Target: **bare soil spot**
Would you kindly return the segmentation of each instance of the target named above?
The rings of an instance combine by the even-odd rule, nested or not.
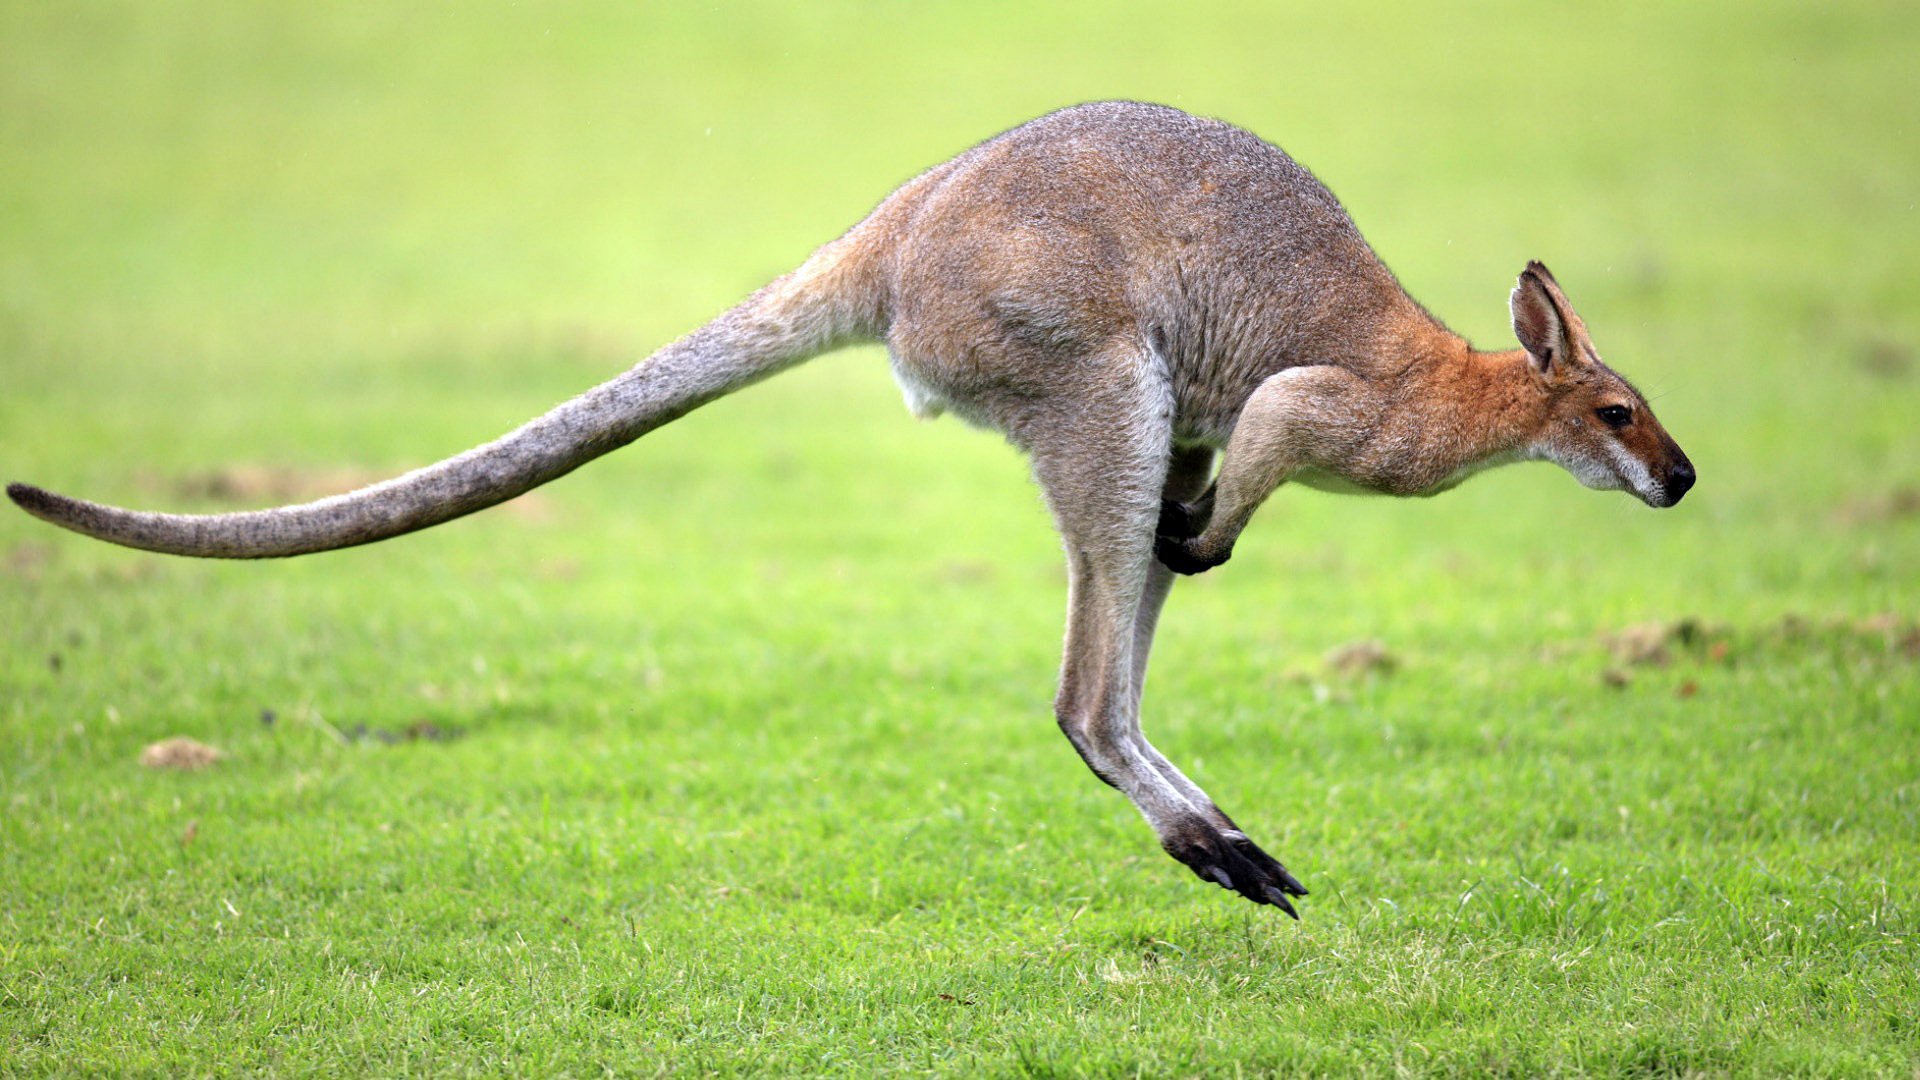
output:
[[[1888,648],[1908,660],[1920,660],[1920,622],[1892,613],[1880,613],[1857,620],[1851,628],[1864,637],[1877,638]]]
[[[1633,666],[1663,666],[1669,663],[1676,649],[1694,649],[1703,644],[1709,635],[1707,630],[1697,619],[1685,618],[1677,621],[1665,621],[1640,624],[1601,636],[1601,640],[1617,665]]]
[[[1683,654],[1699,665],[1729,666],[1763,657],[1771,648],[1806,649],[1819,643],[1898,656],[1907,660],[1920,660],[1920,620],[1890,611],[1863,616],[1814,618],[1789,613],[1773,623],[1745,631],[1710,625],[1694,618],[1646,623],[1599,635],[1596,640],[1607,650],[1611,663],[1601,674],[1602,684],[1619,689],[1632,683],[1631,667],[1665,667]]]
[[[1665,666],[1672,658],[1667,645],[1668,629],[1665,624],[1649,623],[1629,627],[1605,636],[1603,641],[1614,660],[1619,664]]]
[[[228,756],[223,750],[184,736],[170,738],[151,744],[143,749],[139,758],[140,764],[146,768],[191,771],[202,769],[217,763]]]
[[[1885,494],[1849,500],[1835,510],[1835,519],[1842,524],[1853,526],[1880,524],[1920,515],[1920,486],[1900,485]]]
[[[37,581],[53,560],[55,550],[52,544],[39,541],[24,541],[8,546],[4,558],[0,558],[0,568],[8,576],[27,581]]]
[[[1344,645],[1331,650],[1326,656],[1325,661],[1329,669],[1336,673],[1349,676],[1359,676],[1374,673],[1385,675],[1390,674],[1399,667],[1399,660],[1378,641],[1367,640]]]
[[[1914,349],[1903,342],[1887,339],[1874,339],[1862,343],[1855,352],[1855,362],[1863,371],[1880,378],[1890,380],[1901,380],[1911,375],[1915,367]]]

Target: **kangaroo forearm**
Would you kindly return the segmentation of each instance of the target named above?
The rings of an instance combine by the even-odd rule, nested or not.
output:
[[[1365,382],[1343,369],[1317,366],[1290,369],[1269,378],[1247,399],[1228,444],[1219,476],[1202,503],[1180,504],[1164,510],[1159,553],[1168,566],[1183,573],[1196,573],[1225,562],[1255,512],[1275,490],[1305,468],[1335,466],[1357,454],[1367,418],[1377,410],[1376,394]],[[1187,524],[1184,533],[1166,527]]]

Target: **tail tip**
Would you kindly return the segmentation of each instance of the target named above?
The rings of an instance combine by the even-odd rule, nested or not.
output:
[[[37,516],[41,516],[52,509],[57,498],[49,492],[29,484],[14,482],[7,485],[6,490],[8,497],[22,509]]]

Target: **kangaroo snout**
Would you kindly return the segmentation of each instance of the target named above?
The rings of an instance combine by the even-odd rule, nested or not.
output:
[[[1664,479],[1663,484],[1666,497],[1665,507],[1676,506],[1696,482],[1696,473],[1691,463],[1684,458],[1670,469]]]

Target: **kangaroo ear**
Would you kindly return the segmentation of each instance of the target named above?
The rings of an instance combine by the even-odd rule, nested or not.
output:
[[[1548,378],[1557,377],[1570,369],[1587,363],[1584,326],[1547,268],[1539,261],[1531,261],[1520,275],[1510,298],[1510,309],[1516,336],[1528,355],[1536,374]]]

